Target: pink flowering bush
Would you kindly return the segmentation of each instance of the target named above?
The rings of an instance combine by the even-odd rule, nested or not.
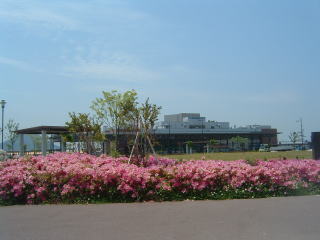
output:
[[[253,166],[243,160],[233,161],[202,160],[196,161],[178,162],[171,159],[150,157],[141,167],[134,164],[128,164],[128,157],[114,158],[106,156],[97,157],[85,154],[73,153],[57,153],[42,157],[26,157],[13,160],[9,160],[0,163],[0,203],[5,204],[27,203],[32,204],[47,202],[53,203],[62,202],[87,202],[106,201],[117,202],[155,200],[210,199],[243,198],[289,195],[303,193],[320,193],[320,161],[310,160],[281,160],[259,161]]]

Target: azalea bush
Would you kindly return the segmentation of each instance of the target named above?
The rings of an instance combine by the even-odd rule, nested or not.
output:
[[[152,156],[141,165],[129,163],[127,157],[114,158],[106,156],[97,157],[87,154],[71,153],[57,153],[46,156],[26,157],[13,160],[8,160],[0,163],[0,204],[14,204],[63,203],[113,202],[178,200],[189,199],[212,199],[245,198],[320,193],[320,161],[312,160],[281,160],[257,161],[253,166],[243,160],[233,161],[202,160],[192,161],[178,161],[166,158],[157,159]]]

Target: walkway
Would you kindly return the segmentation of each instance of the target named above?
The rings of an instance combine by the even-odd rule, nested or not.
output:
[[[97,239],[110,240],[152,240],[156,239],[163,240],[181,239],[186,240],[261,240],[320,240],[320,196],[306,196],[304,197],[296,197],[242,200],[212,201],[195,201],[152,203],[115,204],[85,205],[58,205],[24,206],[0,207],[0,239],[7,240],[93,240]]]

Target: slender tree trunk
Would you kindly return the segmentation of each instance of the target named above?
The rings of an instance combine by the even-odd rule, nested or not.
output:
[[[115,152],[118,152],[118,142],[119,128],[117,125],[116,127],[115,142],[115,147],[114,145],[115,150],[114,148]]]

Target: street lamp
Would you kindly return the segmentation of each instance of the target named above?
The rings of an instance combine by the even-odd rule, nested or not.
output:
[[[2,135],[2,150],[4,150],[4,145],[3,147],[4,142],[3,138],[4,140],[4,110],[6,102],[5,100],[1,100],[0,103],[2,110],[2,125],[1,129]]]

